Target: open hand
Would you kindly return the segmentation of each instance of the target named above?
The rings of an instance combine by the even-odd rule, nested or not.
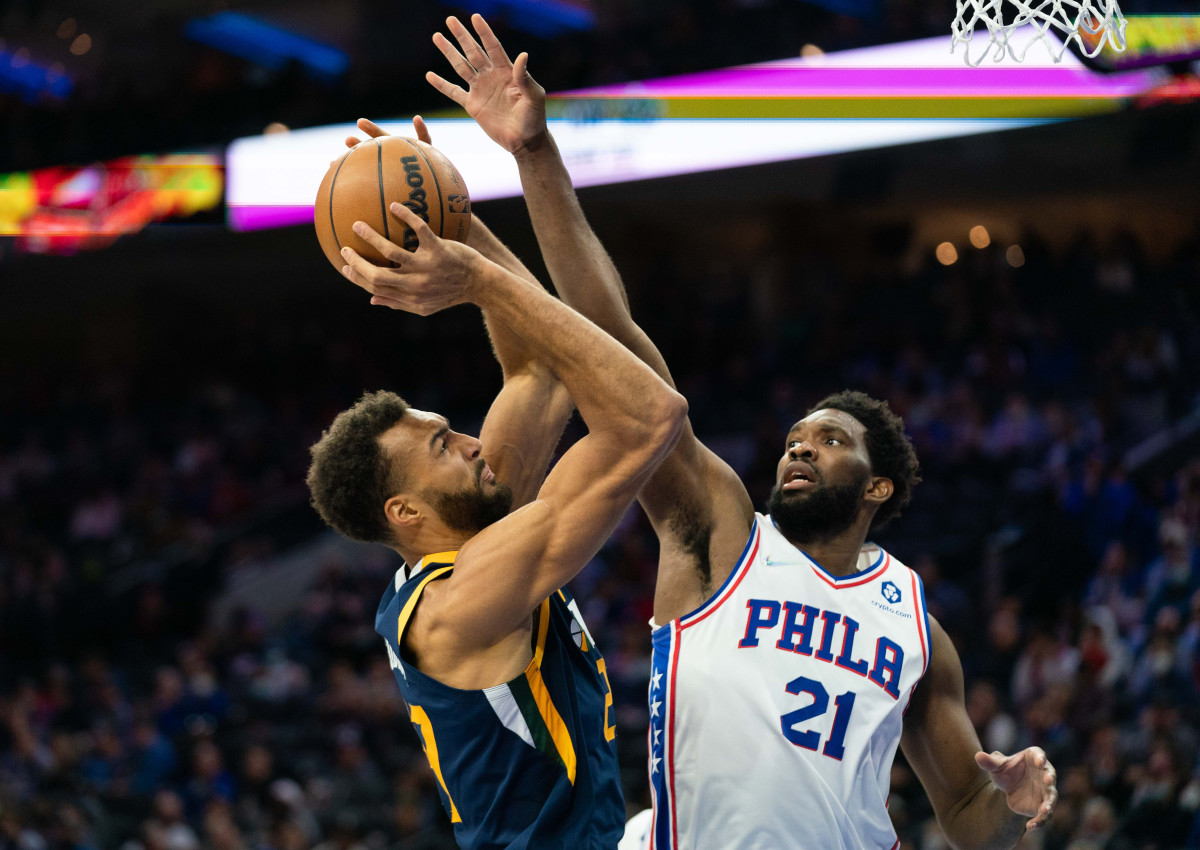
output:
[[[976,753],[975,760],[979,767],[988,773],[995,784],[1005,793],[1009,807],[1014,812],[1031,818],[1026,824],[1027,831],[1042,827],[1051,817],[1058,799],[1056,771],[1041,748],[1032,747],[1010,756],[997,752],[989,754],[982,752]]]
[[[548,134],[545,115],[545,90],[527,73],[528,53],[521,53],[514,62],[510,60],[493,32],[481,15],[474,14],[471,21],[483,47],[475,40],[468,29],[455,17],[449,17],[446,23],[462,50],[461,54],[441,32],[433,36],[434,43],[450,62],[455,71],[467,86],[466,90],[429,71],[425,77],[433,86],[465,109],[490,138],[515,155],[534,150],[544,142]]]
[[[472,300],[472,287],[478,276],[478,265],[487,262],[477,251],[461,243],[439,238],[420,217],[398,202],[393,202],[388,210],[394,217],[414,231],[419,239],[416,252],[407,251],[379,234],[364,222],[354,222],[353,231],[383,255],[392,267],[378,266],[365,259],[350,247],[342,248],[342,256],[346,263],[341,272],[351,281],[371,293],[371,304],[389,307],[424,316]]]

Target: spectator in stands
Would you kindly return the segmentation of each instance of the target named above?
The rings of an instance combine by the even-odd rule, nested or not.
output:
[[[300,321],[222,315],[147,328],[131,370],[94,363],[94,374],[62,374],[32,361],[17,373],[0,366],[0,847],[48,848],[68,838],[84,846],[161,848],[394,845],[425,850],[448,840],[432,774],[402,726],[406,719],[369,626],[378,580],[396,565],[357,555],[312,555],[310,581],[289,610],[214,616],[227,575],[247,576],[309,533],[302,481],[307,446],[328,416],[373,381],[364,322],[332,312],[322,318],[319,347]],[[1049,307],[1058,290],[1005,280],[988,265],[859,276],[825,263],[819,285],[755,267],[754,277],[780,276],[777,291],[731,269],[683,272],[702,264],[680,252],[640,260],[662,278],[654,287],[630,285],[640,315],[662,316],[655,334],[681,371],[698,431],[715,434],[750,481],[772,481],[779,416],[833,383],[865,385],[904,408],[935,482],[882,544],[918,556],[930,607],[955,630],[967,677],[968,711],[987,748],[1007,750],[1036,735],[1070,755],[1062,763],[1073,809],[1046,847],[1200,846],[1197,722],[1200,718],[1200,597],[1195,540],[1200,529],[1200,460],[1165,473],[1119,467],[1132,437],[1164,415],[1132,416],[1123,399],[1165,397],[1172,419],[1200,395],[1192,354],[1200,350],[1193,254],[1182,254],[1156,271],[1173,300],[1167,320],[1142,299],[1144,260],[1131,260],[1135,299],[1109,318],[1134,328],[1113,360],[1105,333],[1092,338]],[[645,634],[654,536],[633,513],[587,571],[588,624],[607,647],[629,800],[644,794]],[[941,840],[917,785],[895,779],[891,806],[908,845],[927,850]],[[478,327],[451,314],[441,326],[459,375],[490,367],[487,349],[471,352]],[[1070,267],[1027,246],[1029,277],[1070,283]],[[712,339],[720,327],[723,347],[747,352],[737,365],[713,365]],[[845,303],[889,304],[882,318],[849,316]],[[203,379],[192,382],[180,356],[204,350]],[[819,336],[821,369],[791,368]],[[427,341],[386,338],[401,356],[420,356]],[[1034,591],[1027,578],[1053,575],[1055,597]],[[481,413],[465,395],[451,404],[466,422]],[[1079,280],[1096,289],[1095,262],[1080,259]],[[697,317],[670,308],[694,298]],[[896,328],[921,329],[893,346]],[[845,318],[825,328],[812,315]],[[281,530],[263,530],[282,513]]]

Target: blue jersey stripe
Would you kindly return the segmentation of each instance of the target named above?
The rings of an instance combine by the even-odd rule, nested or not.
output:
[[[670,663],[675,645],[675,623],[670,623],[655,632],[653,638],[652,665],[648,697],[650,710],[650,723],[648,747],[650,760],[648,765],[654,816],[651,847],[655,850],[665,850],[672,847],[671,813],[673,809],[667,777],[670,766],[668,760],[668,737],[672,730],[668,728],[669,699],[674,696],[670,692]]]

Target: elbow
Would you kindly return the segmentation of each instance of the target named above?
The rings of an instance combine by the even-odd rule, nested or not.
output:
[[[664,454],[672,449],[678,441],[686,423],[689,409],[687,400],[679,393],[663,384],[661,392],[657,394],[645,418],[645,423],[649,432],[647,443]]]

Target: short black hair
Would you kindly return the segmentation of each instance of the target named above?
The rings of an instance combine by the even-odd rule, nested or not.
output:
[[[886,401],[875,399],[860,391],[844,390],[826,397],[809,409],[807,416],[822,409],[833,409],[849,414],[862,423],[866,431],[866,445],[873,475],[891,479],[894,488],[892,496],[878,508],[871,525],[872,530],[880,528],[897,516],[910,502],[913,488],[921,481],[919,462],[913,445],[906,433],[903,421],[890,408]]]
[[[379,437],[402,420],[409,407],[401,397],[390,391],[367,392],[352,407],[339,414],[310,451],[312,459],[306,479],[311,495],[311,503],[326,523],[345,536],[356,541],[390,543],[393,539],[383,511],[384,502],[403,487],[402,475],[392,466],[379,441]]]

